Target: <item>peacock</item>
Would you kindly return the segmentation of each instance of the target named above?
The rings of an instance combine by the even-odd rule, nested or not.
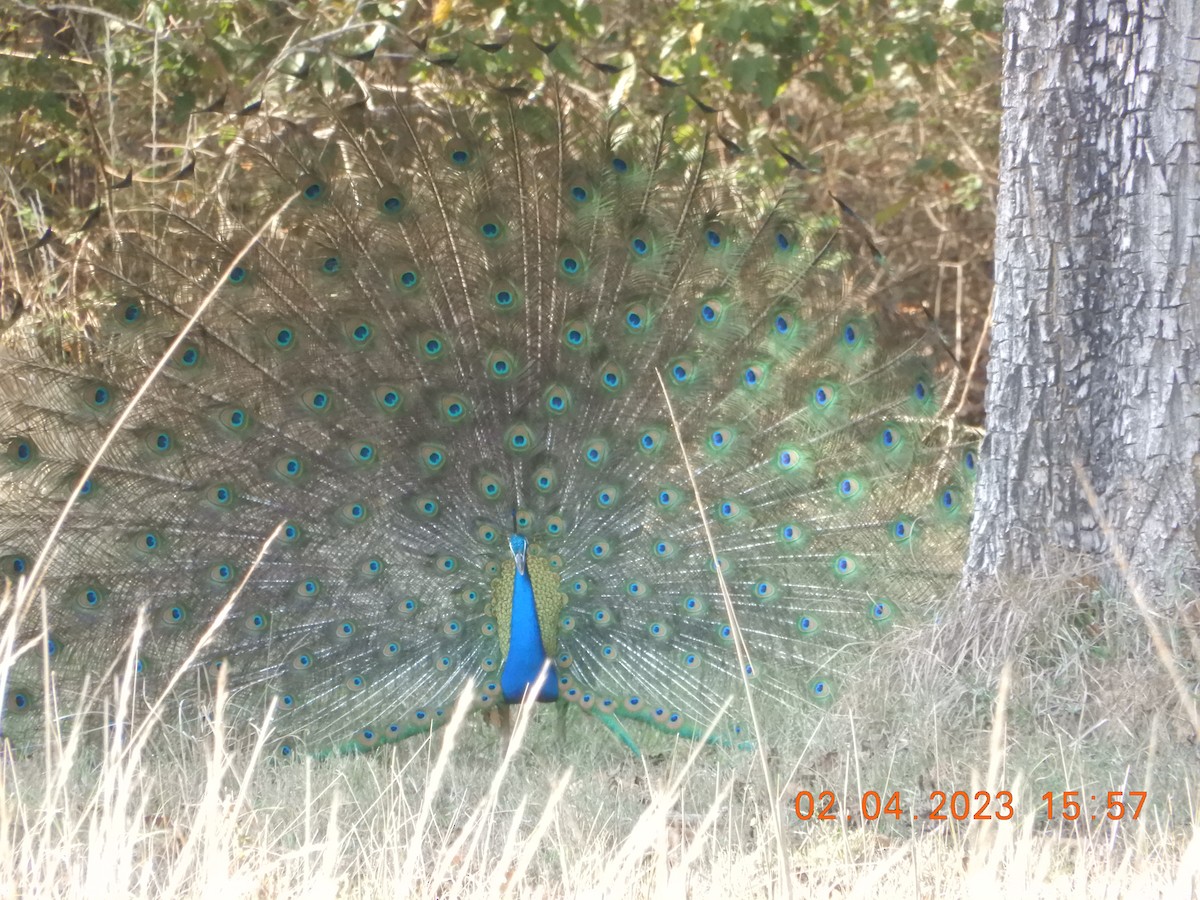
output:
[[[192,654],[195,668],[174,690],[197,705],[222,668],[238,710],[257,718],[272,703],[277,755],[355,751],[425,733],[445,722],[465,684],[480,709],[533,700],[573,705],[629,739],[631,720],[683,736],[741,745],[749,735],[734,696],[783,706],[830,703],[866,640],[904,616],[921,616],[961,564],[976,466],[973,438],[951,415],[957,367],[926,318],[892,301],[885,273],[809,195],[799,171],[767,184],[700,103],[652,103],[678,88],[666,78],[647,78],[639,107],[610,102],[597,86],[552,73],[537,82],[499,85],[436,60],[433,78],[364,86],[364,99],[295,121],[260,113],[236,118],[235,136],[184,177],[133,186],[91,268],[101,297],[81,360],[46,353],[29,328],[12,328],[0,349],[0,572],[12,582],[29,575],[60,514],[71,505],[38,577],[45,606],[17,626],[28,652],[5,673],[3,731],[10,743],[38,741],[44,709],[69,718],[86,683],[100,686],[130,657],[141,694],[153,698]],[[140,616],[146,627],[131,657],[130,636]]]

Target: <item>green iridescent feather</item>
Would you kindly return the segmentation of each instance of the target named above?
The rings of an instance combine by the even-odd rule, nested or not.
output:
[[[28,570],[84,465],[161,354],[215,284],[221,289],[107,451],[64,528],[44,577],[58,709],[74,710],[74,694],[118,661],[141,607],[150,626],[138,655],[147,694],[161,687],[245,575],[266,536],[287,522],[200,664],[228,666],[236,714],[256,718],[274,695],[280,752],[368,747],[425,731],[443,721],[465,682],[475,683],[478,706],[492,705],[507,646],[513,567],[506,540],[514,528],[529,537],[538,617],[565,703],[698,735],[743,682],[716,570],[721,569],[750,652],[750,683],[766,703],[827,702],[860,642],[901,615],[921,615],[956,574],[964,547],[975,463],[970,441],[945,411],[957,369],[926,321],[894,311],[869,262],[860,264],[795,183],[758,187],[718,157],[703,112],[650,114],[603,108],[595,92],[552,79],[526,91],[494,91],[464,78],[449,86],[371,92],[368,103],[302,123],[245,120],[220,164],[203,165],[199,185],[145,188],[118,218],[114,240],[93,254],[107,299],[84,365],[48,360],[18,328],[0,346],[0,564],[10,578]],[[40,740],[41,664],[31,653],[10,673],[3,730],[16,743]],[[187,678],[184,696],[203,708],[203,679]],[[221,283],[222,273],[265,222],[268,227]],[[711,559],[699,506],[709,519],[719,561]],[[736,712],[716,734],[736,741]]]

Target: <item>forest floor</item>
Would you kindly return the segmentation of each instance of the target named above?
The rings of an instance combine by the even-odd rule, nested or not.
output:
[[[632,726],[644,756],[633,756],[598,722],[571,710],[563,740],[554,710],[540,708],[507,763],[498,732],[475,714],[439,732],[365,755],[283,763],[264,762],[250,745],[214,754],[214,741],[189,738],[164,725],[142,752],[67,742],[48,755],[6,758],[0,778],[0,891],[5,896],[437,897],[566,896],[783,896],[810,897],[1197,897],[1200,893],[1200,748],[1180,686],[1195,696],[1200,640],[1187,605],[1158,603],[1160,633],[1172,658],[1156,654],[1138,606],[1078,576],[1009,590],[1009,600],[946,615],[938,623],[896,628],[865,657],[837,705],[762,725],[775,739],[760,754],[691,743]]]

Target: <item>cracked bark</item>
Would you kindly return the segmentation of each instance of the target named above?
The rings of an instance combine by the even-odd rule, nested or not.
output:
[[[1004,79],[994,312],[988,394],[988,429],[964,584],[971,588],[1000,573],[1027,571],[1059,548],[1109,557],[1109,548],[1072,465],[1078,461],[1100,497],[1101,508],[1141,582],[1156,593],[1178,582],[1200,587],[1200,387],[1200,153],[1196,94],[1200,85],[1200,0],[1137,2],[1010,0],[1006,7]]]

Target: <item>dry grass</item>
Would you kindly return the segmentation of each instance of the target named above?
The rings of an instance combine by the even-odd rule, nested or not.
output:
[[[1195,896],[1200,887],[1200,784],[1188,719],[1153,653],[1132,601],[1104,594],[1084,577],[1026,586],[1017,617],[980,623],[968,652],[942,654],[926,648],[954,648],[964,626],[954,619],[896,631],[876,647],[833,711],[766,723],[766,733],[785,736],[768,747],[770,790],[753,754],[702,746],[639,730],[646,756],[633,758],[598,724],[577,714],[560,742],[553,713],[542,708],[503,759],[498,735],[472,714],[431,736],[367,755],[279,764],[264,762],[253,730],[225,728],[220,714],[199,738],[167,720],[130,722],[98,739],[51,728],[48,753],[4,760],[0,803],[0,877],[5,895],[127,896],[685,896],[780,896],[785,875],[795,896]],[[929,821],[931,791],[1013,791],[1012,821]],[[834,791],[843,804],[834,821],[797,821],[792,803],[798,790]],[[1113,791],[1148,791],[1139,820],[1106,821],[1102,797]],[[1086,814],[1076,822],[1046,819],[1043,793],[1081,790]],[[858,799],[867,790],[899,792],[904,814],[863,822]],[[1179,671],[1195,682],[1194,648],[1183,631],[1173,636]],[[133,709],[127,691],[110,697],[113,710]],[[776,816],[784,833],[783,858],[772,832]],[[144,746],[132,738],[140,727],[152,729]]]

